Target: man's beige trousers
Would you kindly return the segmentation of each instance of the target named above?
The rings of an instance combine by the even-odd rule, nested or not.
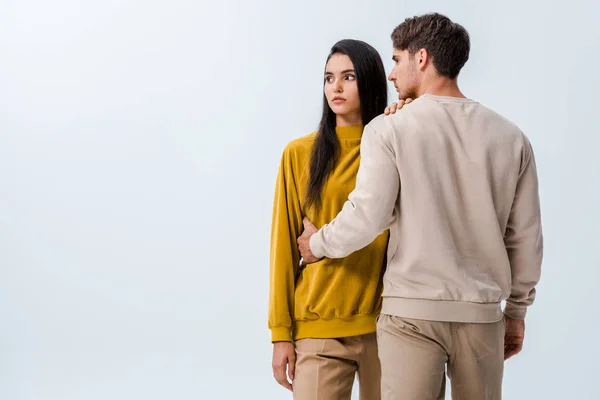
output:
[[[452,400],[501,400],[504,357],[504,341],[505,325],[504,320],[493,323],[462,323],[416,320],[381,314],[377,323],[377,334],[382,373],[382,400],[443,400],[445,393],[446,370],[451,383]]]

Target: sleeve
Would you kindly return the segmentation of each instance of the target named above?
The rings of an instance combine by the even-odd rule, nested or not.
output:
[[[510,263],[512,283],[511,293],[506,302],[504,313],[509,317],[515,319],[524,319],[528,307],[533,303],[536,293],[535,287],[540,278],[543,253],[543,239],[539,196],[538,189],[538,178],[534,154],[530,142],[526,138],[523,152],[521,169],[504,239]]]
[[[317,257],[341,258],[365,247],[390,226],[395,217],[394,212],[400,188],[400,179],[393,149],[384,136],[367,125],[363,134],[360,151],[361,157],[355,189],[351,193],[339,214],[330,223],[325,225],[311,237],[310,244],[311,252]]]
[[[302,230],[302,218],[301,205],[296,184],[292,160],[292,152],[289,147],[284,151],[279,169],[276,183],[272,219],[270,253],[270,288],[268,318],[268,325],[272,335],[272,342],[281,341],[292,341],[293,314],[294,306],[295,278],[299,265],[300,256],[296,241]]]

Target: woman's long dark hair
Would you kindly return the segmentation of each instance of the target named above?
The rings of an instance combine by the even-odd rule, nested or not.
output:
[[[365,42],[357,40],[345,39],[336,43],[331,49],[327,62],[335,54],[344,54],[348,56],[353,64],[356,77],[361,108],[362,123],[366,125],[374,118],[382,113],[387,105],[387,83],[385,70],[381,57],[375,48]],[[340,144],[336,132],[336,116],[329,106],[327,99],[324,93],[322,115],[312,153],[310,163],[309,178],[305,203],[306,210],[313,206],[318,210],[321,206],[321,193],[326,180],[336,166],[339,154]]]

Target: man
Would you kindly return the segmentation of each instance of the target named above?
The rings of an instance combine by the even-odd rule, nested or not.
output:
[[[305,263],[311,263],[323,257],[341,258],[365,246],[386,229],[390,227],[387,270],[384,277],[383,309],[376,325],[382,371],[382,394],[384,399],[444,399],[446,368],[455,399],[500,399],[504,360],[520,352],[524,336],[524,320],[528,306],[533,303],[542,261],[542,234],[537,175],[533,151],[529,140],[513,123],[462,94],[458,87],[457,76],[469,57],[470,41],[466,30],[443,15],[433,13],[407,19],[392,32],[395,65],[389,77],[402,99],[417,99],[393,115],[377,117],[365,127],[361,145],[361,160],[355,189],[336,218],[318,231],[307,219],[298,244]]]

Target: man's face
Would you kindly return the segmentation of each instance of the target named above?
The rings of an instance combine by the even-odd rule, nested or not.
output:
[[[394,49],[393,54],[394,67],[388,78],[389,80],[393,82],[400,99],[405,99],[409,98],[414,99],[418,96],[418,89],[420,85],[420,77],[415,62],[415,56],[410,57],[408,50],[402,50]]]

